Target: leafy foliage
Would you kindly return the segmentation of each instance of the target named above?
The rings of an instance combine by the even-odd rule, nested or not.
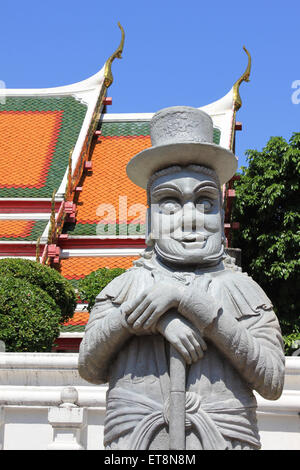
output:
[[[300,214],[299,210],[300,202],[300,133],[294,133],[289,142],[281,137],[272,137],[262,151],[252,150],[247,151],[248,168],[243,167],[240,179],[235,183],[236,195],[235,205],[232,215],[233,220],[240,222],[240,230],[234,232],[233,245],[242,249],[242,268],[258,282],[273,302],[275,311],[279,319],[287,347],[292,334],[293,340],[300,338],[300,299],[298,288],[300,281],[300,263],[299,254],[300,232],[299,228]]]
[[[81,300],[88,303],[88,310],[90,313],[95,302],[96,297],[104,287],[116,277],[122,274],[126,269],[118,268],[110,269],[106,268],[102,268],[91,273],[84,278],[79,281],[78,286],[78,292]]]
[[[59,322],[61,317],[61,313],[60,309],[54,300],[44,290],[37,286],[32,284],[25,279],[21,279],[10,276],[5,277],[1,276],[0,279],[0,339],[5,342],[6,351],[11,352],[37,352],[51,351],[52,344],[59,333]]]
[[[0,259],[0,278],[9,276],[16,279],[25,280],[35,286],[37,286],[44,290],[56,303],[60,309],[61,313],[61,321],[62,323],[66,321],[73,315],[76,305],[76,294],[74,289],[68,280],[63,277],[60,273],[49,267],[27,259],[9,258]]]
[[[298,333],[296,332],[286,335],[283,336],[285,349],[285,355],[292,355],[297,350],[300,348],[300,333],[298,330]]]

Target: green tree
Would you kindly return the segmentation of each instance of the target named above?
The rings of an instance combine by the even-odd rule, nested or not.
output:
[[[52,268],[26,259],[8,258],[0,260],[0,340],[4,341],[6,350],[10,352],[38,352],[51,351],[53,342],[59,336],[60,325],[73,315],[76,304],[76,293],[71,284]]]
[[[6,351],[11,352],[38,352],[51,351],[52,344],[59,334],[59,325],[61,314],[60,310],[55,301],[43,290],[39,287],[32,284],[24,279],[19,279],[8,276],[0,279],[0,339],[5,342]]]
[[[260,284],[274,304],[274,308],[280,322],[283,334],[295,338],[300,337],[300,298],[298,290],[300,282],[300,265],[299,252],[300,232],[299,228],[300,214],[299,210],[300,204],[300,133],[294,133],[289,142],[281,137],[272,137],[262,151],[250,150],[246,151],[248,167],[242,167],[242,173],[239,180],[235,182],[236,197],[231,219],[240,222],[240,230],[234,231],[233,238],[233,246],[242,249],[242,268]],[[290,343],[287,337],[286,344]]]
[[[17,279],[23,279],[29,282],[33,285],[39,286],[42,289],[47,292],[50,297],[55,300],[61,311],[61,322],[66,322],[71,316],[72,318],[76,305],[76,294],[74,289],[70,282],[62,276],[59,272],[48,266],[46,266],[31,260],[18,258],[5,258],[0,260],[0,278],[10,276]]]
[[[107,269],[109,268],[101,268],[95,271],[94,271],[79,281],[78,286],[78,292],[80,299],[84,302],[88,302],[88,311],[90,312],[95,302],[95,298],[104,287],[116,277],[120,275],[125,272],[125,269],[121,268]]]

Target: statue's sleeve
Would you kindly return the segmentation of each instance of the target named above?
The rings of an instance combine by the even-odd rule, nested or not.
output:
[[[86,327],[84,336],[80,346],[78,368],[80,376],[90,382],[97,384],[106,383],[108,368],[117,352],[121,349],[124,344],[132,335],[124,320],[120,305],[128,299],[128,293],[132,288],[134,277],[130,271],[128,271],[112,281],[96,298],[95,304],[92,310]]]
[[[256,390],[264,398],[272,400],[278,399],[281,395],[284,381],[285,361],[281,332],[278,320],[274,312],[270,301],[262,290],[251,278],[244,274],[239,273],[226,276],[224,283],[211,283],[209,297],[217,298],[219,307],[217,315],[213,317],[210,323],[205,318],[204,332],[205,336],[214,343],[228,361],[229,360],[252,389]],[[183,308],[196,311],[199,305],[204,303],[197,300],[201,294],[196,289],[190,288],[183,302]]]

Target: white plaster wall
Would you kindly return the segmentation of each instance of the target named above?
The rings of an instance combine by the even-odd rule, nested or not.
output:
[[[55,442],[67,442],[71,448],[79,443],[85,449],[94,450],[103,449],[103,427],[105,408],[106,387],[92,385],[81,379],[77,371],[77,363],[78,355],[73,353],[0,353],[0,448],[7,450],[29,449],[34,450],[46,450],[52,442],[56,432],[53,423],[53,408],[59,419],[62,408],[61,392],[67,387],[71,386],[76,388],[78,395],[70,413],[76,413],[83,408],[85,415],[85,421],[78,427],[72,417],[64,424],[64,430],[57,433]],[[278,401],[266,401],[257,394],[258,406],[258,421],[263,450],[279,449],[284,450],[300,450],[300,357],[288,357],[286,361],[286,371],[284,392]]]
[[[264,450],[300,450],[300,356],[291,356],[286,358],[286,368],[285,381],[283,393],[280,399],[276,401],[268,401],[256,394],[258,405],[258,410],[257,415],[260,434]]]

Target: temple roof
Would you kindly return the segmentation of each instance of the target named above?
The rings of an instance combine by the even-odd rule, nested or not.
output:
[[[28,257],[53,266],[75,285],[79,279],[102,267],[129,269],[145,247],[145,220],[146,192],[129,181],[126,172],[126,165],[135,154],[151,146],[150,133],[150,121],[154,113],[131,113],[111,114],[106,112],[106,107],[111,101],[105,96],[112,81],[110,66],[113,59],[121,55],[124,38],[123,32],[121,44],[99,72],[86,80],[70,85],[45,89],[0,89],[0,257],[11,256]],[[249,61],[247,70],[224,97],[200,108],[211,116],[214,124],[214,143],[234,151],[236,123],[236,113],[242,103],[238,91],[240,83],[248,78],[250,71]],[[63,327],[64,331],[83,329],[89,314],[80,310]],[[230,187],[231,195],[235,191]]]
[[[124,42],[124,30],[119,23],[122,34],[120,45],[106,62],[100,71],[85,80],[65,86],[33,89],[0,89],[0,213],[2,236],[6,240],[33,241],[42,236],[41,242],[55,243],[65,220],[68,207],[65,203],[73,200],[74,190],[84,170],[84,165],[88,158],[93,136],[104,108],[107,90],[113,80],[111,66],[114,58],[121,58]],[[24,218],[21,213],[32,213],[32,221],[17,220]],[[46,225],[39,220],[39,213],[49,214],[42,219],[49,221]],[[8,216],[5,229],[5,214],[15,214],[15,222]],[[48,261],[47,252],[42,261]],[[0,256],[4,255],[0,246]],[[44,231],[37,230],[43,226]]]
[[[42,238],[41,243],[45,244],[49,237],[49,231],[54,228],[51,224],[51,199],[53,203],[52,212],[57,215],[62,204],[70,195],[69,174],[76,180],[76,174],[81,175],[89,144],[100,117],[106,93],[104,67],[99,72],[89,79],[67,86],[44,89],[0,89],[0,237],[0,241],[13,241],[32,242]],[[0,245],[0,256],[6,255],[2,250]],[[33,250],[30,254],[35,255]]]

